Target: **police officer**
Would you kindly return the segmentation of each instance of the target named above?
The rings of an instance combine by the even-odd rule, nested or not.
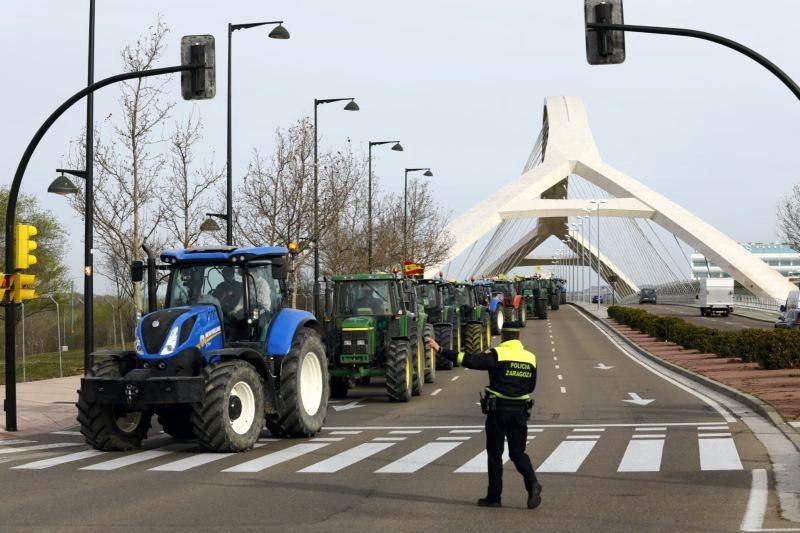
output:
[[[484,507],[501,507],[502,478],[504,441],[508,441],[509,455],[517,470],[523,477],[528,496],[527,507],[534,510],[541,502],[541,486],[538,482],[531,462],[525,451],[527,440],[527,423],[533,403],[530,396],[535,388],[537,375],[535,355],[525,349],[519,340],[519,329],[503,328],[502,333],[502,343],[486,352],[471,354],[457,353],[453,350],[444,349],[433,339],[429,340],[429,346],[451,361],[466,368],[488,371],[490,382],[481,398],[481,408],[487,416],[485,424],[489,483],[486,497],[478,500],[478,505]]]

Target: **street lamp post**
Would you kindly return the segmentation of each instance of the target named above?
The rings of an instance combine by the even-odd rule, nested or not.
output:
[[[373,228],[372,205],[372,156],[371,158],[372,147],[381,145],[395,143],[390,150],[397,151],[403,151],[403,148],[399,141],[369,141],[368,146],[368,266],[368,272],[371,273],[373,268]]]
[[[599,311],[600,307],[600,295],[601,273],[600,250],[600,211],[601,205],[608,202],[605,200],[590,200],[590,203],[596,204],[597,208],[597,293],[598,297],[597,308]]]
[[[59,305],[57,301],[52,294],[48,294],[47,297],[55,304],[57,316],[57,335],[58,349],[59,363],[60,377],[63,377],[63,366],[62,347],[60,319],[60,310]]]
[[[313,299],[314,303],[314,315],[320,317],[319,306],[319,287],[320,261],[319,250],[320,246],[319,213],[318,215],[319,201],[318,170],[318,105],[342,101],[349,101],[343,109],[349,111],[359,111],[359,107],[352,96],[347,98],[319,99],[314,99],[314,154],[313,175],[314,197],[313,222],[314,227],[313,236],[315,241],[314,254],[314,281],[313,285],[314,291]]]
[[[407,227],[407,219],[408,215],[407,204],[408,174],[410,172],[425,171],[423,175],[430,177],[434,175],[428,167],[424,167],[422,168],[405,168],[404,185],[404,206],[403,229],[403,260],[408,260],[408,251],[407,242],[408,238]]]
[[[291,38],[289,32],[282,25],[284,21],[268,21],[262,22],[239,24],[228,24],[228,49],[227,78],[227,147],[226,168],[227,172],[226,189],[226,212],[224,216],[217,216],[226,220],[226,245],[233,245],[233,216],[232,212],[233,206],[232,165],[232,96],[231,92],[232,70],[232,35],[234,31],[269,25],[278,25],[268,34],[269,38],[284,40]]]

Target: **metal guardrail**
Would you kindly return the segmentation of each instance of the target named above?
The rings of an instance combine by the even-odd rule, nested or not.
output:
[[[784,302],[776,299],[768,298],[760,298],[755,296],[749,295],[734,294],[733,301],[734,309],[743,309],[764,312],[774,314],[777,318],[781,313],[780,308]],[[695,295],[684,292],[677,294],[671,294],[662,292],[656,289],[659,303],[666,303],[684,305],[695,305]],[[624,304],[633,304],[638,303],[639,295],[633,294],[622,298],[619,303]]]

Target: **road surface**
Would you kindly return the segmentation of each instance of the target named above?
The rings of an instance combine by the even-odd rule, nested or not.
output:
[[[697,325],[715,328],[722,330],[738,330],[746,328],[767,329],[773,329],[774,323],[754,319],[739,315],[729,315],[728,317],[718,316],[705,317],[700,315],[699,309],[682,305],[660,304],[655,305],[649,304],[628,304],[627,307],[641,308],[653,314],[664,316],[675,316]]]

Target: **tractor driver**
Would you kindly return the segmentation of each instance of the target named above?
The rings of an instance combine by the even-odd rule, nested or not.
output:
[[[363,308],[367,308],[371,310],[374,315],[379,315],[384,314],[384,302],[379,298],[377,296],[373,288],[366,284],[361,284],[360,289],[361,295],[355,304],[356,309]]]
[[[243,310],[243,284],[235,279],[236,268],[230,266],[224,266],[221,271],[223,279],[212,291],[212,295],[220,301],[220,305],[223,311],[226,315],[230,315],[234,318],[240,318]]]

